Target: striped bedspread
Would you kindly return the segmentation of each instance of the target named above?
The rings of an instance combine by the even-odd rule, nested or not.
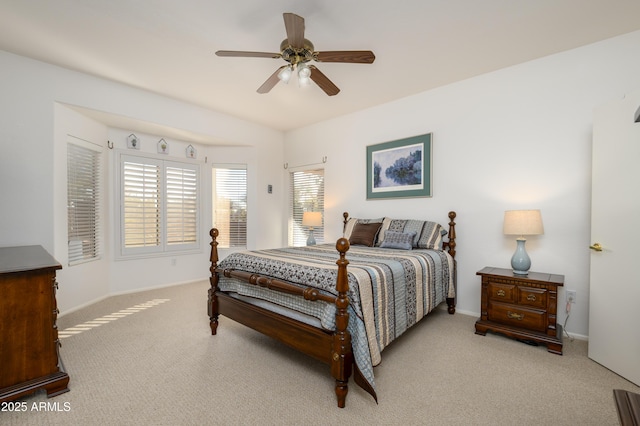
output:
[[[363,375],[375,390],[373,367],[380,363],[383,349],[436,307],[448,297],[455,297],[454,272],[454,261],[448,253],[440,250],[414,249],[409,251],[375,247],[351,246],[346,256],[349,261],[348,269],[349,292],[349,330],[352,336],[354,359]],[[302,287],[314,287],[332,295],[336,295],[337,264],[338,255],[334,243],[314,246],[251,251],[231,254],[218,264],[220,268],[248,271],[298,284]],[[278,304],[317,318],[325,329],[335,330],[335,305],[323,302],[306,301],[301,298],[248,284],[236,279],[220,276],[219,288],[223,291],[232,291]]]

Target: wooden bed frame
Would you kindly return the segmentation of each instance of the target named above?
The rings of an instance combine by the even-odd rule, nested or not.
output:
[[[361,374],[354,364],[351,343],[351,336],[347,329],[349,317],[347,310],[349,304],[348,295],[348,282],[346,254],[349,248],[349,241],[344,238],[337,239],[336,248],[339,254],[336,288],[338,296],[326,295],[311,287],[303,288],[284,281],[248,272],[233,270],[221,270],[217,265],[219,259],[216,239],[220,233],[214,228],[210,230],[211,242],[210,288],[208,292],[208,312],[212,335],[217,335],[219,314],[273,338],[330,366],[332,376],[335,380],[335,389],[338,407],[344,408],[348,389],[348,381],[355,366],[354,380],[375,398],[375,392]],[[218,285],[220,274],[239,279],[255,285],[290,294],[299,295],[308,300],[320,300],[336,304],[336,330],[332,332],[303,323],[235,298],[219,290]],[[456,236],[455,227],[456,212],[452,211],[448,215],[449,220],[448,241],[443,242],[443,247],[455,259]],[[455,298],[447,298],[448,310],[450,314],[455,314]],[[348,212],[343,214],[345,226],[348,219]]]

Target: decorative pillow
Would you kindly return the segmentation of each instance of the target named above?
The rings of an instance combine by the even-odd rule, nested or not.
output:
[[[386,237],[385,236],[387,231],[405,233],[414,232],[415,237],[412,243],[413,247],[418,247],[418,241],[425,221],[417,220],[402,220],[385,218],[378,239],[377,245],[380,246]]]
[[[386,231],[384,240],[379,247],[383,248],[387,248],[409,250],[413,249],[413,243],[417,232],[413,231],[405,233],[404,232]]]
[[[354,228],[357,223],[382,223],[384,218],[371,219],[367,219],[349,218],[344,228],[344,238],[350,239],[352,233]]]
[[[443,237],[448,233],[441,225],[435,222],[418,220],[402,220],[387,218],[385,216],[376,244],[378,246],[382,246],[388,232],[399,232],[401,233],[416,232],[413,242],[413,248],[433,249],[442,250],[443,242]]]
[[[443,244],[443,238],[448,232],[439,224],[435,222],[425,221],[417,245],[418,248],[442,250]]]
[[[375,222],[371,223],[356,223],[353,229],[349,238],[349,243],[353,245],[364,245],[370,247],[374,245],[376,238],[381,226],[381,222]]]

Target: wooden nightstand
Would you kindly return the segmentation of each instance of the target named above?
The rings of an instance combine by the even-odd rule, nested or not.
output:
[[[556,323],[557,319],[557,288],[564,285],[564,276],[545,273],[531,272],[527,275],[515,275],[511,269],[487,267],[476,273],[482,277],[481,302],[481,316],[475,323],[476,334],[485,335],[487,331],[497,332],[525,342],[545,344],[549,352],[562,355],[562,326]]]

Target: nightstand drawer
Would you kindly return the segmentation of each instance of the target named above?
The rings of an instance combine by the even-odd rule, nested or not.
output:
[[[544,311],[525,308],[518,305],[507,304],[494,301],[490,303],[491,307],[488,311],[488,320],[513,326],[541,332],[545,333],[546,327],[546,316]]]
[[[487,286],[488,296],[491,300],[495,300],[504,302],[515,303],[516,301],[516,295],[517,287],[514,285],[504,284],[500,284],[492,282],[489,282]]]
[[[547,290],[545,289],[525,287],[521,286],[518,293],[518,304],[538,308],[544,310],[547,308]]]

